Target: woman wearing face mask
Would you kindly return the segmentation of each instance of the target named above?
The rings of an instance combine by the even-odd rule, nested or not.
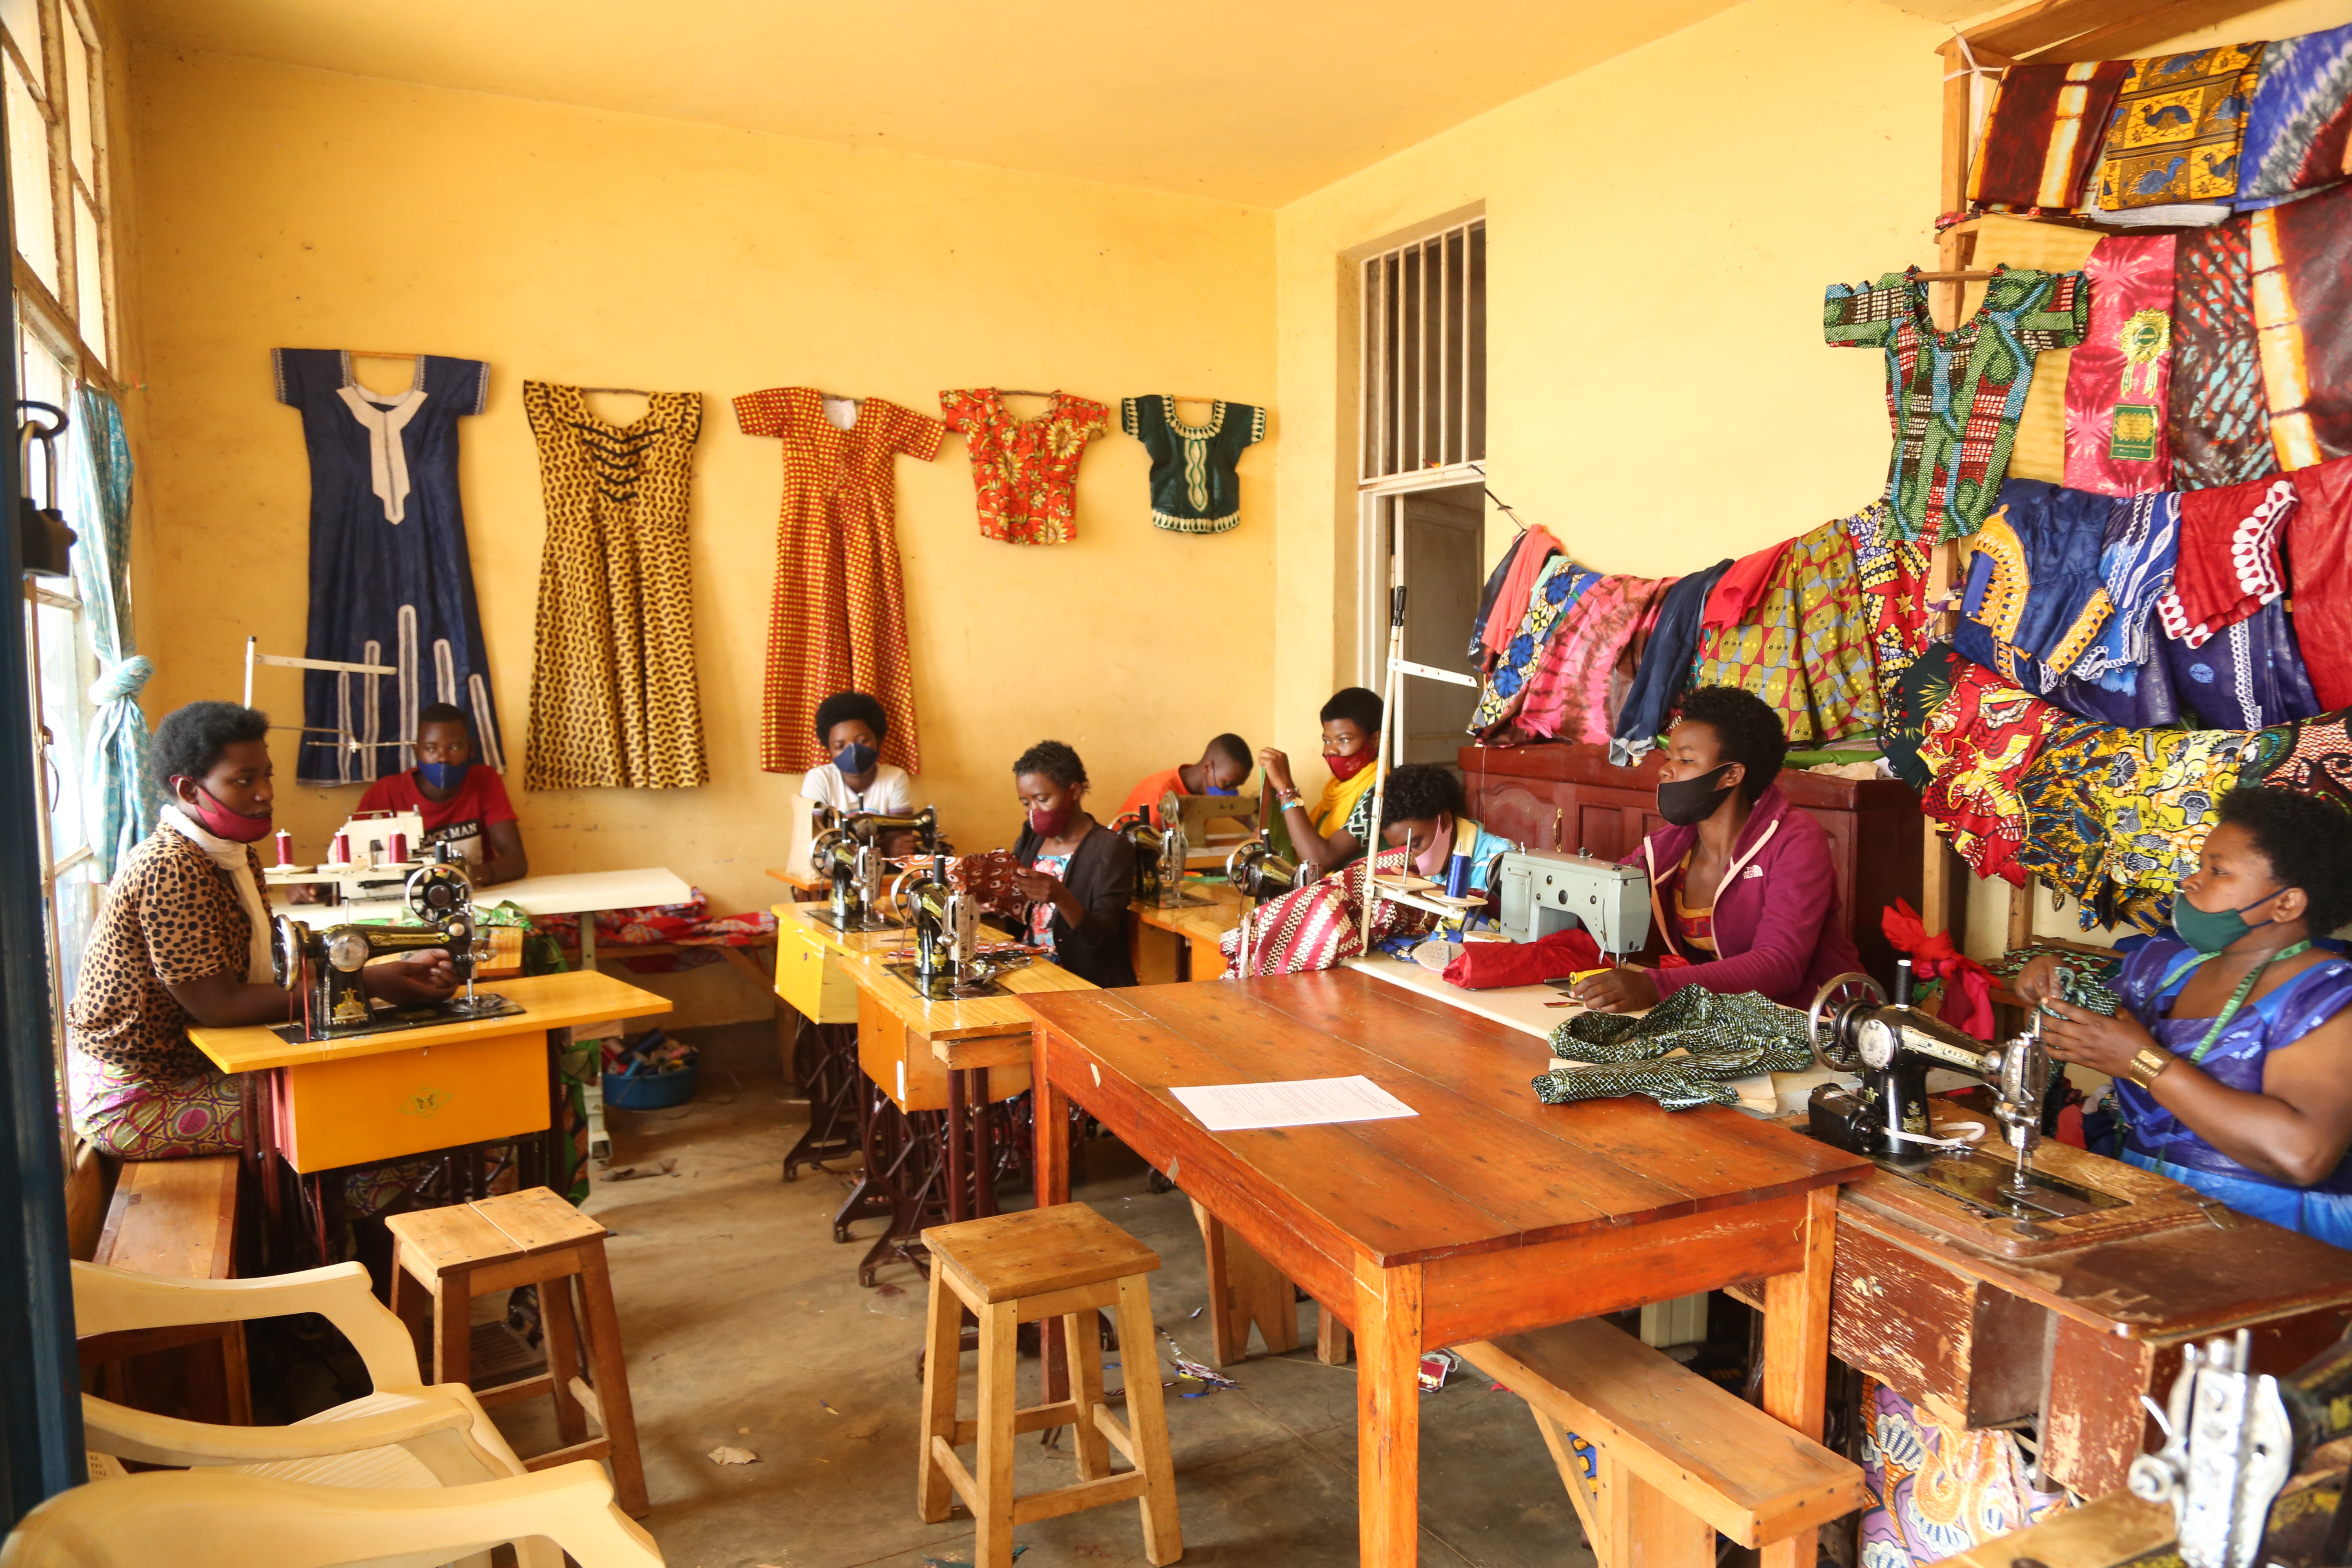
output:
[[[804,803],[830,807],[836,814],[857,812],[896,816],[910,816],[914,810],[909,776],[902,768],[879,762],[879,752],[889,723],[880,701],[865,692],[835,693],[818,704],[814,723],[815,737],[831,760],[805,773],[798,794]],[[814,836],[805,805],[799,813],[790,862],[795,868],[805,868]],[[911,834],[887,835],[881,847],[888,854],[904,854],[912,844]]]
[[[433,703],[418,711],[415,768],[375,782],[362,797],[360,811],[417,812],[424,827],[422,850],[446,844],[465,864],[476,888],[520,879],[530,872],[517,816],[496,769],[475,764],[471,732],[464,711],[451,703]]]
[[[1305,881],[1350,863],[1362,853],[1372,837],[1371,805],[1375,755],[1382,720],[1382,699],[1365,688],[1347,688],[1335,694],[1321,709],[1322,756],[1332,775],[1311,811],[1305,805],[1285,752],[1268,746],[1257,753],[1268,784],[1273,787]]]
[[[1598,1012],[1642,1011],[1685,984],[1724,993],[1757,992],[1786,1005],[1807,1006],[1826,980],[1862,966],[1840,911],[1826,833],[1811,816],[1794,807],[1775,783],[1788,746],[1780,719],[1763,700],[1742,689],[1712,686],[1690,691],[1666,740],[1657,797],[1659,814],[1667,822],[1622,862],[1641,868],[1650,880],[1654,947],[1688,960],[1687,967],[1612,970],[1580,981],[1571,994]]]
[[[1070,746],[1049,739],[1031,747],[1013,764],[1016,789],[1027,819],[1013,849],[1022,869],[1013,874],[1013,885],[1028,904],[1024,913],[1024,938],[1046,949],[1058,965],[1100,987],[1128,986],[1137,984],[1126,945],[1126,914],[1135,889],[1134,848],[1126,837],[1100,827],[1082,806],[1087,781],[1083,763]]]
[[[131,1160],[238,1152],[243,1143],[241,1093],[235,1077],[215,1070],[187,1037],[188,1026],[226,1026],[285,1022],[293,1013],[293,998],[272,980],[269,907],[253,844],[271,835],[273,787],[265,714],[235,704],[198,701],[166,716],[154,736],[153,763],[167,800],[159,826],[120,866],[85,952],[67,1019],[76,1129],[105,1152]],[[397,1002],[446,999],[457,985],[446,952],[434,951],[369,965],[361,973],[370,993]]]
[[[1390,774],[1381,799],[1382,840],[1390,847],[1412,847],[1413,870],[1442,884],[1445,882],[1452,856],[1460,853],[1470,857],[1469,891],[1486,891],[1493,861],[1510,847],[1509,842],[1490,834],[1466,814],[1466,801],[1461,783],[1451,772],[1437,764],[1415,763],[1401,766]]]
[[[2018,994],[2059,1014],[2042,1028],[2053,1058],[2111,1076],[2125,1160],[2202,1191],[2241,1212],[2352,1248],[2352,962],[2311,944],[2352,921],[2352,818],[2328,802],[2279,789],[2242,787],[2224,797],[2194,874],[2182,881],[2173,902],[2174,938],[2155,940],[2130,955],[2116,990],[2124,1007],[2111,1019],[2059,1001],[2055,957],[2038,958],[2017,977]]]

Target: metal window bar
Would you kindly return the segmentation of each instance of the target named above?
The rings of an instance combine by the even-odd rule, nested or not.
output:
[[[1359,384],[1361,402],[1360,482],[1369,484],[1414,472],[1475,462],[1484,458],[1485,282],[1485,221],[1481,217],[1362,258]]]

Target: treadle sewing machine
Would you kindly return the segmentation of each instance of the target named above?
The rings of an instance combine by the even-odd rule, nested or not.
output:
[[[883,913],[883,882],[889,862],[880,845],[884,835],[903,831],[916,834],[918,854],[939,857],[952,848],[939,835],[936,807],[929,805],[911,816],[896,816],[875,813],[837,813],[822,804],[813,807],[816,830],[811,855],[811,870],[830,881],[828,906],[812,917],[847,934],[890,930],[900,924]]]
[[[335,1040],[426,1026],[498,1018],[523,1011],[499,994],[475,991],[476,968],[489,955],[488,942],[471,909],[471,884],[459,866],[446,863],[423,866],[409,873],[404,885],[409,909],[425,923],[411,927],[346,924],[311,928],[283,915],[273,921],[273,973],[278,984],[299,999],[300,1017],[273,1030],[289,1042]],[[465,991],[444,1001],[396,1005],[373,1000],[365,991],[362,972],[380,956],[446,949]]]
[[[918,994],[933,1001],[964,1000],[1006,994],[995,976],[1030,962],[1025,954],[1014,958],[982,956],[979,903],[973,896],[949,885],[945,857],[934,856],[927,865],[919,861],[897,877],[890,889],[890,907],[914,937],[912,963],[887,963],[886,971],[908,984]]]
[[[1210,821],[1233,819],[1245,824],[1254,833],[1257,816],[1256,802],[1235,796],[1182,795],[1169,790],[1157,804],[1161,826],[1154,827],[1144,813],[1123,814],[1111,824],[1114,831],[1128,838],[1136,850],[1136,900],[1166,908],[1202,905],[1214,900],[1182,889],[1193,844],[1205,842]]]

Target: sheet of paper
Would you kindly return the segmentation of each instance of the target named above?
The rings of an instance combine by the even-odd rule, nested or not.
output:
[[[1339,1078],[1228,1085],[1171,1088],[1171,1092],[1211,1131],[1339,1123],[1415,1116],[1419,1113],[1361,1075]]]

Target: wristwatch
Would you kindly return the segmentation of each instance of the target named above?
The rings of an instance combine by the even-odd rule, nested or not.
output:
[[[2153,1047],[2140,1048],[2126,1069],[2126,1075],[2138,1087],[2149,1089],[2158,1076],[2178,1058],[2174,1055]]]

